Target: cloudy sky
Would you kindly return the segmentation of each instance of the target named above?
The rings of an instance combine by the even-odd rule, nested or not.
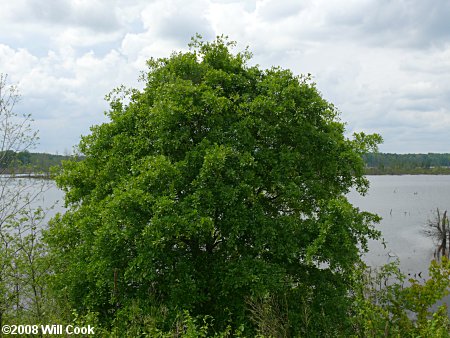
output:
[[[450,152],[450,2],[445,0],[297,0],[145,0],[0,0],[0,72],[9,74],[9,80],[19,86],[22,99],[17,112],[32,113],[35,127],[40,133],[40,143],[36,150],[55,153],[70,152],[81,136],[89,133],[89,126],[107,121],[103,113],[108,108],[103,96],[121,84],[139,88],[138,78],[148,58],[167,56],[174,50],[185,50],[191,36],[198,32],[207,40],[223,33],[238,42],[238,50],[248,46],[254,55],[253,62],[265,68],[275,65],[292,69],[295,74],[311,73],[324,97],[338,107],[347,126],[348,134],[358,131],[381,133],[385,141],[380,150],[384,152]]]

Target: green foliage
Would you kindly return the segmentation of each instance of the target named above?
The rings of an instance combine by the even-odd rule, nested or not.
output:
[[[450,337],[450,319],[447,312],[447,306],[443,305],[434,310],[437,302],[449,294],[450,290],[450,261],[444,256],[441,262],[433,261],[429,269],[430,278],[424,282],[414,279],[408,279],[409,286],[405,286],[406,278],[398,269],[398,263],[392,263],[385,266],[379,271],[374,274],[368,272],[367,268],[363,266],[358,275],[355,290],[354,318],[355,336],[362,337]]]
[[[442,257],[442,262],[432,261],[429,269],[430,277],[425,283],[421,283],[416,280],[410,280],[412,285],[404,291],[403,295],[405,300],[406,308],[418,314],[417,315],[417,320],[420,325],[423,325],[430,316],[430,308],[439,300],[450,293],[450,261],[446,256]]]
[[[229,324],[223,331],[215,332],[212,324],[214,319],[209,316],[199,317],[192,317],[187,310],[179,314],[173,324],[172,328],[168,330],[162,330],[158,328],[154,317],[154,313],[143,313],[137,308],[130,307],[126,315],[120,317],[120,322],[116,323],[110,330],[100,326],[98,320],[98,314],[89,312],[85,315],[81,316],[75,311],[73,313],[73,319],[72,324],[82,327],[89,325],[95,328],[95,333],[96,337],[121,338],[142,338],[146,337],[153,338],[207,338],[205,337],[217,338],[246,337],[243,333],[243,328],[242,326],[233,331]],[[257,338],[265,338],[258,334]]]
[[[44,214],[42,209],[33,210],[25,208],[10,217],[2,224],[0,236],[0,318],[3,323],[41,323],[47,318],[50,302],[44,300],[46,287],[46,279],[49,268],[48,262],[45,258],[45,249],[43,244],[40,240],[40,229]]]
[[[273,68],[265,70],[247,64],[251,56],[248,50],[234,55],[231,51],[233,44],[220,37],[211,43],[194,39],[189,52],[172,54],[169,58],[149,60],[144,90],[113,91],[108,97],[110,102],[109,122],[92,128],[92,133],[82,138],[78,149],[84,156],[81,161],[66,161],[56,180],[66,194],[67,212],[53,219],[45,238],[50,248],[55,270],[52,283],[62,299],[81,314],[96,313],[102,326],[111,327],[122,314],[130,311],[145,314],[154,309],[165,309],[164,319],[157,328],[167,332],[181,311],[188,311],[195,318],[213,317],[208,330],[226,331],[230,322],[234,331],[244,323],[250,337],[259,329],[251,319],[250,302],[270,298],[287,301],[280,314],[289,320],[289,334],[325,335],[348,329],[351,324],[347,314],[351,303],[349,292],[354,264],[360,260],[360,248],[366,248],[368,238],[375,238],[380,234],[371,227],[379,218],[354,208],[344,196],[353,186],[363,193],[367,188],[361,154],[373,149],[380,140],[379,136],[358,134],[353,141],[346,138],[336,108],[322,98],[308,76],[295,76],[288,70]]]

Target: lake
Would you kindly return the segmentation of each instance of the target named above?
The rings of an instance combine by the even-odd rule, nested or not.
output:
[[[428,267],[436,248],[432,238],[425,236],[422,232],[426,227],[427,221],[435,219],[437,207],[441,211],[441,215],[444,210],[450,210],[450,176],[440,175],[409,175],[395,176],[388,175],[384,176],[368,176],[370,183],[369,191],[364,197],[353,191],[348,196],[349,201],[362,210],[378,214],[384,219],[375,227],[381,231],[387,245],[386,250],[380,242],[371,241],[369,245],[370,251],[365,257],[366,262],[372,266],[381,266],[399,257],[402,271],[413,275],[422,271],[422,276],[427,276]]]
[[[30,205],[32,209],[40,207],[47,211],[46,219],[50,219],[52,217],[58,212],[64,212],[64,192],[57,188],[54,181],[45,179],[27,178],[14,178],[4,175],[0,175],[0,190],[3,194],[0,203],[0,209],[3,210],[13,209],[16,200],[19,205],[23,205],[23,198],[21,201],[19,196],[23,197],[28,196],[31,201]]]

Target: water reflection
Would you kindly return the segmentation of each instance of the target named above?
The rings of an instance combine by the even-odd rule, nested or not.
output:
[[[430,263],[433,259],[436,246],[431,237],[424,236],[424,227],[430,219],[435,219],[436,209],[445,210],[450,207],[450,176],[413,175],[404,175],[402,176],[368,176],[370,187],[366,196],[362,196],[353,190],[348,196],[349,201],[362,210],[372,212],[382,217],[382,221],[375,227],[382,232],[384,241],[369,241],[369,252],[364,258],[367,264],[375,268],[399,259],[401,270],[412,276],[421,272],[424,278],[428,276],[427,272]]]
[[[439,208],[437,208],[436,213],[434,219],[428,221],[426,229],[424,229],[424,234],[427,236],[432,238],[436,245],[436,248],[434,254],[435,259],[439,260],[443,257],[449,258],[450,246],[450,231],[449,220],[447,214],[447,210],[441,215]]]

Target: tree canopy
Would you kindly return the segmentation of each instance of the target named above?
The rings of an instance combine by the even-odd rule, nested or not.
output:
[[[46,235],[55,263],[54,286],[71,306],[81,312],[96,311],[105,325],[109,325],[129,311],[151,312],[158,308],[168,326],[177,313],[186,309],[193,315],[211,315],[216,327],[225,327],[230,320],[251,326],[256,305],[269,301],[276,305],[292,332],[331,332],[347,324],[352,272],[368,239],[378,237],[373,225],[379,218],[354,208],[344,196],[353,187],[364,193],[367,187],[362,155],[374,149],[381,139],[378,135],[358,134],[348,140],[337,109],[323,98],[309,76],[296,76],[291,71],[276,67],[265,69],[250,64],[251,55],[247,50],[233,54],[234,44],[222,36],[210,43],[194,38],[189,51],[173,53],[170,57],[148,60],[148,72],[142,76],[145,86],[142,90],[119,88],[109,95],[109,122],[91,128],[91,134],[82,138],[78,149],[84,157],[78,161],[65,161],[56,181],[66,193],[67,213],[54,219]]]

